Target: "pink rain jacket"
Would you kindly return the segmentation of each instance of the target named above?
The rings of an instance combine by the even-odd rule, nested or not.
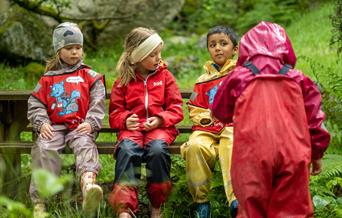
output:
[[[235,109],[237,100],[251,82],[259,77],[285,77],[278,72],[284,64],[288,64],[294,67],[296,63],[296,57],[289,39],[284,30],[276,25],[270,23],[262,22],[259,26],[246,34],[240,43],[238,61],[236,67],[229,75],[222,84],[217,93],[213,104],[212,109],[214,116],[220,120],[228,123],[232,122],[234,113],[238,112],[239,108]],[[310,140],[312,148],[312,159],[320,159],[323,155],[328,146],[330,139],[330,135],[323,126],[323,122],[325,115],[321,108],[321,95],[315,83],[298,70],[292,69],[284,76],[297,83],[301,90],[304,104],[307,121],[304,125],[308,125],[310,136]],[[259,70],[260,74],[256,76],[248,69],[242,65],[247,61],[251,61]],[[264,107],[272,107],[272,105],[264,105]]]
[[[309,165],[312,159],[321,159],[329,143],[330,135],[323,127],[324,114],[321,109],[321,96],[316,84],[298,70],[292,69],[296,62],[296,58],[293,49],[284,29],[275,23],[261,22],[242,37],[240,44],[237,66],[227,77],[219,87],[212,106],[212,112],[215,117],[226,123],[233,121],[234,131],[234,138],[231,173],[233,189],[239,203],[238,217],[280,217],[313,217],[313,210],[309,190]]]

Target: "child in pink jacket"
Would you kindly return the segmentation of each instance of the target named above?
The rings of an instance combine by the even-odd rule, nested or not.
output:
[[[231,174],[234,192],[239,202],[238,217],[313,217],[313,209],[309,191],[309,170],[310,162],[312,167],[311,174],[315,175],[320,172],[322,164],[321,159],[330,141],[330,135],[322,124],[325,116],[321,109],[321,95],[315,83],[298,70],[294,69],[296,58],[290,41],[284,29],[277,24],[266,22],[261,22],[245,34],[240,42],[237,66],[227,77],[219,88],[212,106],[212,112],[215,117],[226,123],[233,121],[234,129],[234,139]]]

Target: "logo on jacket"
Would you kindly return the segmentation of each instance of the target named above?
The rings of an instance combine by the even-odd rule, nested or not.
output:
[[[49,95],[56,98],[56,102],[52,104],[51,108],[53,111],[56,107],[58,108],[62,108],[62,110],[57,114],[60,116],[66,115],[78,111],[78,105],[76,101],[76,99],[80,97],[80,92],[76,90],[73,90],[70,96],[65,92],[64,84],[64,80],[62,82],[54,84],[50,86],[51,90],[51,94]]]
[[[82,77],[78,76],[70,76],[72,77],[68,77],[66,80],[66,82],[71,83],[77,83],[77,84],[81,82],[84,82],[84,79]]]
[[[157,82],[153,82],[153,86],[155,87],[158,86],[162,86],[163,82],[161,81],[163,80]]]
[[[218,88],[217,84],[216,86],[215,86],[212,88],[206,93],[209,97],[209,105],[211,105],[213,103],[215,95],[216,95]]]

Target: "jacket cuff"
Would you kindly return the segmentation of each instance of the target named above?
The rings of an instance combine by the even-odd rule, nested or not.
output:
[[[44,120],[40,120],[34,123],[32,127],[33,127],[33,131],[38,132],[40,132],[40,130],[43,124],[47,123],[51,125],[51,121],[48,119],[42,119]]]
[[[324,151],[319,149],[313,149],[312,152],[312,157],[311,155],[312,160],[317,160],[322,158],[324,154]]]
[[[198,116],[199,122],[201,126],[206,127],[211,125],[215,122],[214,121],[210,115],[210,113],[209,112],[206,112],[198,114]]]
[[[132,112],[128,111],[126,112],[125,112],[120,116],[122,121],[119,128],[120,129],[126,130],[127,129],[126,122],[127,118],[133,114]]]
[[[92,131],[93,132],[99,131],[100,130],[100,126],[99,128],[94,121],[90,119],[85,119],[84,123],[85,122],[86,122],[90,124]]]

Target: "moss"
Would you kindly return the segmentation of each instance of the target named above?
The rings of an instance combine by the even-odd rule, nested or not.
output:
[[[13,59],[17,58],[20,59],[20,58],[43,61],[52,54],[51,39],[51,31],[49,28],[38,16],[23,9],[18,6],[14,5],[4,14],[0,18],[0,43],[1,53],[5,54],[9,57]]]

